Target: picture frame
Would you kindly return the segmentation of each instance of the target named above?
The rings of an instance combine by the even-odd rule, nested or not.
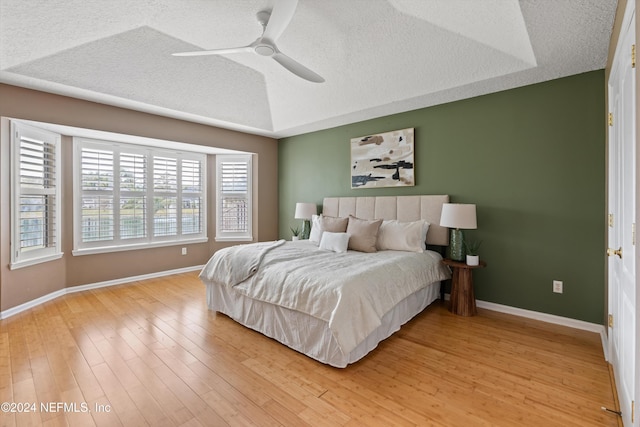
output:
[[[351,189],[415,186],[414,159],[414,127],[389,132],[359,137],[351,139]]]

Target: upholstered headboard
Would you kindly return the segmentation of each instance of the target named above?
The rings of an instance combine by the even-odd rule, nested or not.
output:
[[[427,244],[445,246],[449,245],[449,232],[448,228],[440,226],[440,218],[443,204],[449,202],[449,195],[422,195],[418,196],[386,196],[364,197],[326,197],[323,202],[323,214],[329,216],[347,217],[351,215],[364,219],[373,219],[396,220],[404,222],[414,221],[422,219],[430,223],[429,229],[426,240]]]

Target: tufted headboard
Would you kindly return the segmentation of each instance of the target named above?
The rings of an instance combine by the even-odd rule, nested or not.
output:
[[[323,214],[329,216],[346,217],[351,215],[364,219],[374,219],[395,220],[406,222],[423,219],[430,223],[429,229],[426,240],[427,244],[445,246],[449,245],[449,232],[448,228],[440,226],[440,218],[443,204],[449,202],[449,195],[420,195],[418,196],[385,196],[363,197],[326,197],[323,202]]]

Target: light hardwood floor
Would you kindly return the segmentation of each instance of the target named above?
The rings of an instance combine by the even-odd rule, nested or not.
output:
[[[603,412],[601,406],[614,407],[614,397],[599,335],[480,309],[477,317],[466,318],[452,315],[441,302],[436,302],[359,362],[344,369],[331,368],[314,361],[223,316],[207,310],[204,289],[195,272],[67,295],[0,322],[0,402],[14,402],[13,410],[24,404],[35,412],[0,413],[2,425],[206,426],[243,425],[276,426],[446,425],[451,426],[617,426],[617,416]]]

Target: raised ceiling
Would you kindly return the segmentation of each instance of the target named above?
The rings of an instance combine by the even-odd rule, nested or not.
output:
[[[175,52],[243,46],[258,38],[263,31],[255,16],[259,10],[278,8],[277,0],[55,0],[41,1],[1,0],[0,5],[0,82],[277,138],[299,134],[604,68],[617,0],[300,0],[289,25],[278,40],[279,49],[325,78],[325,83],[312,83],[295,76],[269,58],[245,52],[220,56],[178,57],[170,55]]]

